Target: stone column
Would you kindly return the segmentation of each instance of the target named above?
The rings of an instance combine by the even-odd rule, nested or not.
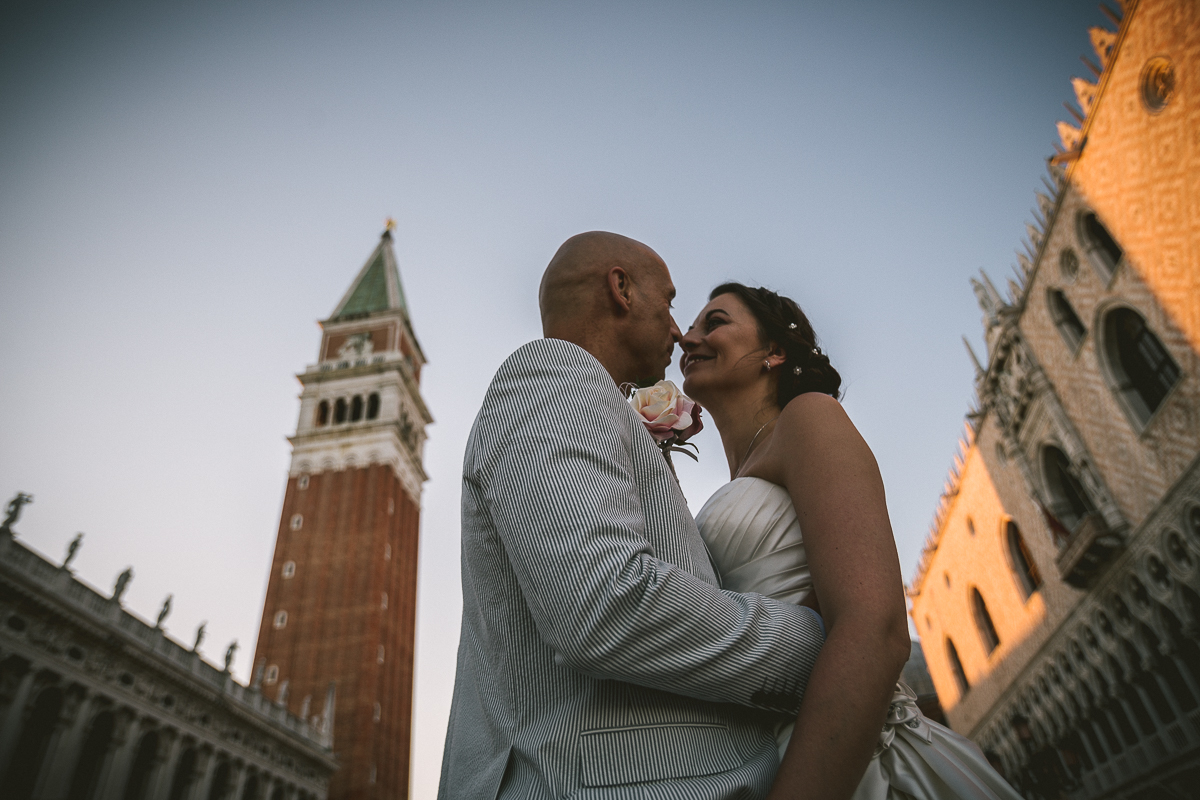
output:
[[[183,749],[183,742],[177,731],[165,728],[160,731],[159,752],[157,758],[156,774],[152,776],[146,796],[151,799],[166,798],[169,794],[171,783],[177,762]]]
[[[26,670],[12,695],[12,700],[6,707],[0,729],[0,775],[4,774],[7,769],[12,752],[17,743],[25,718],[26,709],[34,682],[34,671],[26,665]]]
[[[240,800],[243,785],[247,771],[243,762],[230,759],[229,763],[230,769],[229,782],[224,800]]]
[[[189,800],[205,800],[208,796],[216,767],[218,762],[214,749],[206,745],[201,748],[197,748],[196,773],[199,777],[184,795]]]
[[[115,712],[116,716],[113,739],[114,754],[100,775],[94,800],[119,800],[122,794],[139,744],[142,731],[135,714],[131,709],[126,708]]]
[[[40,774],[33,793],[33,798],[58,798],[66,793],[75,767],[91,713],[93,704],[85,688],[78,684],[73,684],[64,691],[64,704],[55,732],[52,736],[44,756]]]

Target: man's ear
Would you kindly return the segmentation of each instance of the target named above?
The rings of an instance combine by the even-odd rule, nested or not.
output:
[[[607,274],[608,286],[610,298],[619,314],[626,314],[630,311],[633,290],[632,281],[626,270],[619,266],[612,266]]]

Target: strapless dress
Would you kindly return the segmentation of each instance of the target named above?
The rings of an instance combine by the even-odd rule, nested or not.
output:
[[[716,491],[695,518],[724,588],[741,593],[758,593],[784,602],[799,603],[811,589],[811,576],[799,523],[789,494],[783,487],[756,477],[737,478]],[[947,800],[963,798],[970,800],[1022,800],[971,741],[926,717],[917,709],[915,693],[900,681],[896,688],[875,753],[851,800]],[[793,730],[792,722],[777,729],[781,759]]]

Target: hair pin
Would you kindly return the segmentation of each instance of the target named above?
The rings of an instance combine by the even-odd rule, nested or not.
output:
[[[802,374],[802,367],[801,367],[797,365],[793,369],[793,373],[798,376]]]
[[[797,328],[797,324],[794,322],[790,323],[789,322],[788,329],[790,330],[794,330]]]

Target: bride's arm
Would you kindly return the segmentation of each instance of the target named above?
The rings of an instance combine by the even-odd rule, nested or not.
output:
[[[849,798],[858,784],[873,753],[898,676],[910,652],[902,579],[885,503],[883,483],[871,451],[837,401],[828,395],[806,394],[793,399],[783,411],[763,463],[762,476],[786,486],[796,508],[805,543],[814,586],[827,629],[827,639],[812,672],[791,740],[768,800],[788,798]]]

